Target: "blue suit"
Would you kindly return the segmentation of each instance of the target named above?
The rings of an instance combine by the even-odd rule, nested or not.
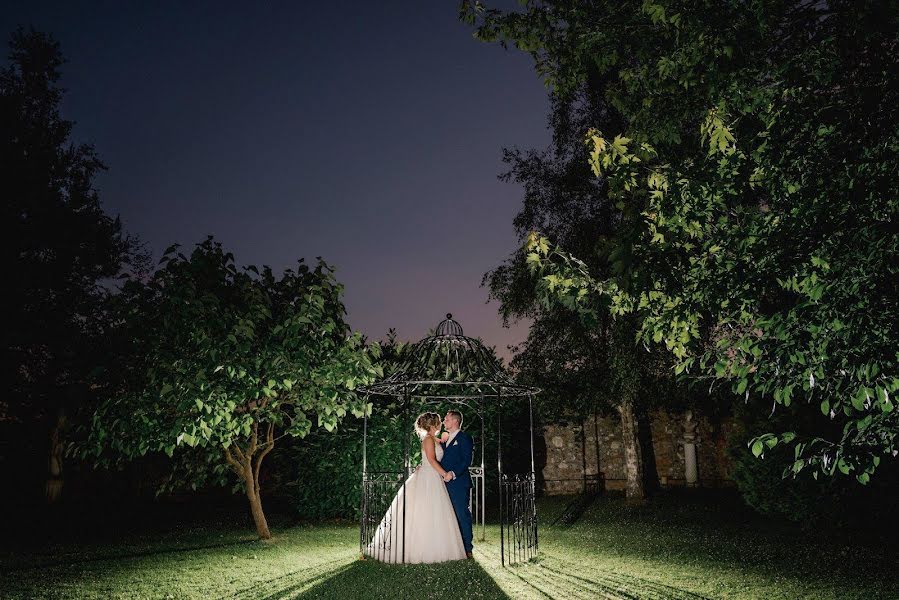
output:
[[[444,449],[444,453],[440,463],[443,469],[454,473],[457,477],[445,484],[453,506],[459,526],[464,546],[466,552],[471,552],[473,535],[472,524],[472,516],[469,506],[469,500],[472,483],[469,472],[469,468],[472,462],[474,445],[473,440],[466,432],[460,430],[448,445],[441,444]]]

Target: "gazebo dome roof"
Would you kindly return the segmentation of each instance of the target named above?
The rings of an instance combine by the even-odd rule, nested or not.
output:
[[[536,394],[539,389],[516,383],[492,351],[486,348],[480,340],[465,336],[461,325],[448,313],[445,319],[438,324],[433,335],[429,335],[407,349],[398,368],[381,381],[359,388],[365,393],[388,396],[402,396],[407,393],[411,397],[427,399],[457,399],[517,396]]]

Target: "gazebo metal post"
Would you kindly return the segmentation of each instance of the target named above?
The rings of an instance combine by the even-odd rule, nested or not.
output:
[[[401,562],[405,564],[405,543],[406,539],[405,535],[406,521],[406,481],[409,477],[410,457],[410,445],[409,434],[407,431],[405,435],[404,454],[403,494],[402,537],[402,545]],[[410,401],[409,396],[408,385],[404,384],[403,388],[404,406],[404,417],[403,422],[408,424],[409,418],[409,407]]]
[[[502,387],[500,386],[498,391],[497,402],[497,468],[499,495],[500,517],[501,551],[501,566],[505,567],[505,550],[504,527],[504,507],[502,473],[502,398]]]
[[[534,538],[534,551],[536,552],[538,548],[538,534],[536,508],[536,478],[535,463],[534,440],[533,398],[533,395],[528,395],[529,409],[530,444],[531,460],[531,471],[530,494],[533,522],[534,520],[534,526],[528,530],[532,529]]]
[[[362,486],[360,520],[360,553],[364,553],[367,531],[366,517],[368,512],[365,505],[367,500],[368,495],[366,492],[367,468],[367,428],[368,416],[367,411],[364,411],[363,432],[363,446],[362,469]]]
[[[529,418],[530,440],[530,448],[531,470],[532,475],[535,474],[535,462],[534,443],[534,439],[533,408],[533,403],[532,396],[528,395],[529,405]]]
[[[485,456],[486,437],[485,434],[485,404],[483,392],[481,395],[479,408],[481,425],[481,439],[479,440],[481,448],[481,459],[480,461],[481,473],[480,496],[478,500],[481,517],[482,533],[480,541],[485,541],[486,537],[485,508],[485,501],[486,497],[485,493],[486,487]]]
[[[600,489],[599,487],[601,482],[600,480],[601,468],[599,438],[599,430],[597,410],[594,407],[593,419],[594,417],[594,446],[596,462],[596,489],[598,494]]]

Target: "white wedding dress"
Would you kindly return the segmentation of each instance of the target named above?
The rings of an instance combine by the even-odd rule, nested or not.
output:
[[[429,462],[422,451],[423,462],[406,481],[405,490],[401,487],[367,547],[366,555],[385,562],[394,563],[433,563],[454,560],[465,559],[466,555],[457,519],[443,479]],[[439,443],[434,443],[437,462],[442,459],[443,449]],[[403,515],[405,503],[405,537],[403,533]]]

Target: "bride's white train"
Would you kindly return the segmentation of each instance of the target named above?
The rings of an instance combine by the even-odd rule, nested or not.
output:
[[[367,556],[389,563],[430,563],[464,559],[466,555],[459,527],[451,501],[448,494],[439,463],[443,456],[443,449],[434,437],[440,423],[440,417],[434,413],[426,413],[417,418],[416,427],[422,437],[422,463],[399,490],[366,549]]]

